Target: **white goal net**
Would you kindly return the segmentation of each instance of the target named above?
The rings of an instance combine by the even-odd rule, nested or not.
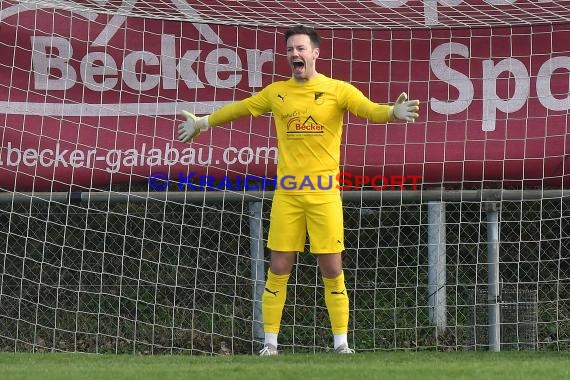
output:
[[[242,119],[203,134],[190,146],[176,141],[181,109],[205,115],[225,103],[245,98],[270,83],[291,76],[285,57],[284,28],[299,23],[317,27],[323,39],[317,71],[351,82],[377,103],[392,103],[403,90],[422,103],[417,123],[377,125],[348,114],[341,148],[346,241],[345,272],[350,298],[350,344],[358,350],[568,350],[570,345],[570,44],[570,1],[481,0],[477,1],[238,1],[32,0],[0,1],[0,351],[72,351],[100,353],[186,353],[231,354],[256,352],[261,338],[259,292],[267,267],[266,237],[273,191],[263,180],[275,176],[277,150],[272,115]],[[286,351],[322,351],[332,344],[320,278],[314,256],[301,254],[289,284],[280,342]]]

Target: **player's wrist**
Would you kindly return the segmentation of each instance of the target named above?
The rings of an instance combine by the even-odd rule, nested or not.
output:
[[[196,120],[196,125],[200,131],[200,132],[204,132],[208,130],[210,128],[209,119],[209,115],[207,115],[202,117],[201,117]]]
[[[393,121],[397,119],[396,115],[395,114],[394,106],[390,106],[389,113],[389,121]]]

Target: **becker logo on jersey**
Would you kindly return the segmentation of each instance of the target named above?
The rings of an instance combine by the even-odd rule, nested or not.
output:
[[[301,138],[309,136],[321,136],[324,134],[325,126],[317,122],[312,116],[309,116],[304,120],[299,117],[294,117],[290,119],[287,123],[287,138]]]

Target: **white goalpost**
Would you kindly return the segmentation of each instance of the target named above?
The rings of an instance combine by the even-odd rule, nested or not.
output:
[[[260,299],[268,262],[266,243],[278,151],[272,115],[243,119],[206,132],[190,145],[177,142],[176,131],[182,109],[205,115],[224,104],[244,98],[272,82],[290,77],[283,31],[298,22],[318,28],[323,40],[317,71],[352,83],[377,103],[391,103],[403,90],[421,102],[421,113],[417,123],[378,125],[347,114],[341,150],[346,250],[343,256],[350,306],[350,346],[359,351],[406,350],[568,350],[570,346],[570,131],[568,113],[570,106],[570,1],[405,1],[240,2],[168,0],[144,1],[69,0],[39,1],[1,1],[0,6],[0,320],[0,350],[163,354],[250,354],[258,351],[262,336]],[[331,336],[318,268],[307,248],[294,266],[279,341],[287,352],[312,352],[330,350]]]

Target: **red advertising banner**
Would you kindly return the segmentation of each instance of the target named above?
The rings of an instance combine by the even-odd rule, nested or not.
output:
[[[192,145],[176,141],[181,109],[204,115],[227,102],[243,99],[275,80],[286,79],[291,75],[285,57],[285,43],[282,28],[215,25],[38,8],[2,1],[0,37],[0,189],[11,191],[38,191],[104,188],[110,183],[145,182],[151,173],[161,171],[176,177],[185,172],[229,177],[246,174],[274,176],[278,151],[270,115],[243,119],[202,134]],[[550,25],[480,28],[423,28],[391,31],[364,29],[321,29],[323,44],[317,70],[326,75],[349,81],[378,103],[393,102],[402,91],[421,101],[420,117],[416,123],[374,124],[347,114],[340,170],[358,175],[412,176],[425,186],[480,187],[488,183],[496,185],[561,187],[570,185],[570,131],[569,122],[570,23]]]

